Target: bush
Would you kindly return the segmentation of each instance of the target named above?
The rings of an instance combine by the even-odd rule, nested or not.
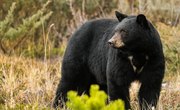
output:
[[[66,104],[69,109],[74,110],[122,110],[126,109],[124,107],[124,102],[122,100],[118,100],[110,102],[107,106],[106,102],[107,104],[107,98],[108,98],[105,92],[100,90],[99,91],[99,86],[97,85],[92,85],[90,89],[90,96],[86,95],[79,96],[78,97],[77,92],[73,91],[68,92],[68,100]]]
[[[27,40],[31,38],[28,36],[32,36],[32,35],[43,23],[49,19],[52,14],[52,11],[47,12],[47,5],[51,2],[46,2],[48,3],[44,4],[42,8],[38,10],[37,11],[36,13],[30,16],[23,19],[22,17],[21,21],[22,19],[21,23],[15,25],[14,22],[16,22],[14,15],[16,15],[15,9],[17,4],[13,3],[8,12],[7,16],[5,16],[4,20],[0,21],[0,51],[1,51],[5,54],[9,54],[9,55],[13,53],[16,49],[20,47],[20,45],[25,45]]]

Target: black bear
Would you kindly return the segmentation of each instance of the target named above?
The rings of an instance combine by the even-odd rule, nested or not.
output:
[[[156,108],[157,103],[160,93],[162,80],[164,76],[165,64],[164,56],[162,46],[159,35],[157,31],[153,26],[146,18],[142,13],[136,16],[128,16],[117,11],[115,12],[117,19],[102,19],[92,20],[87,22],[78,29],[72,36],[69,42],[66,50],[64,56],[62,64],[62,76],[56,92],[56,96],[53,105],[55,108],[63,102],[67,100],[66,97],[68,90],[76,90],[79,94],[86,93],[88,94],[89,88],[91,84],[98,84],[101,90],[104,90],[108,95],[111,101],[112,100],[120,99],[124,100],[126,109],[130,109],[129,96],[129,88],[132,82],[138,80],[141,84],[141,86],[138,94],[140,109],[144,110]]]

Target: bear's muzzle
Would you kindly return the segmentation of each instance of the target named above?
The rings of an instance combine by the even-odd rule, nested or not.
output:
[[[115,48],[119,48],[125,45],[122,40],[120,33],[116,32],[108,42],[110,46],[114,47]]]

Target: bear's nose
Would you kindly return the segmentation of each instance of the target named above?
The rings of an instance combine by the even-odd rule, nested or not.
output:
[[[110,39],[108,42],[109,45],[112,46],[114,45],[114,41]]]

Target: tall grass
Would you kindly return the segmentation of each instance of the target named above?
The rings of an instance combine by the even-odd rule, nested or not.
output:
[[[50,107],[51,103],[52,102],[55,90],[60,77],[60,62],[62,62],[58,59],[53,61],[48,61],[44,62],[42,61],[38,61],[34,59],[29,59],[21,57],[14,57],[16,56],[9,57],[1,55],[0,56],[0,80],[1,78],[0,87],[0,98],[1,106],[5,109],[16,108],[18,104],[23,105],[36,106],[39,108]]]

